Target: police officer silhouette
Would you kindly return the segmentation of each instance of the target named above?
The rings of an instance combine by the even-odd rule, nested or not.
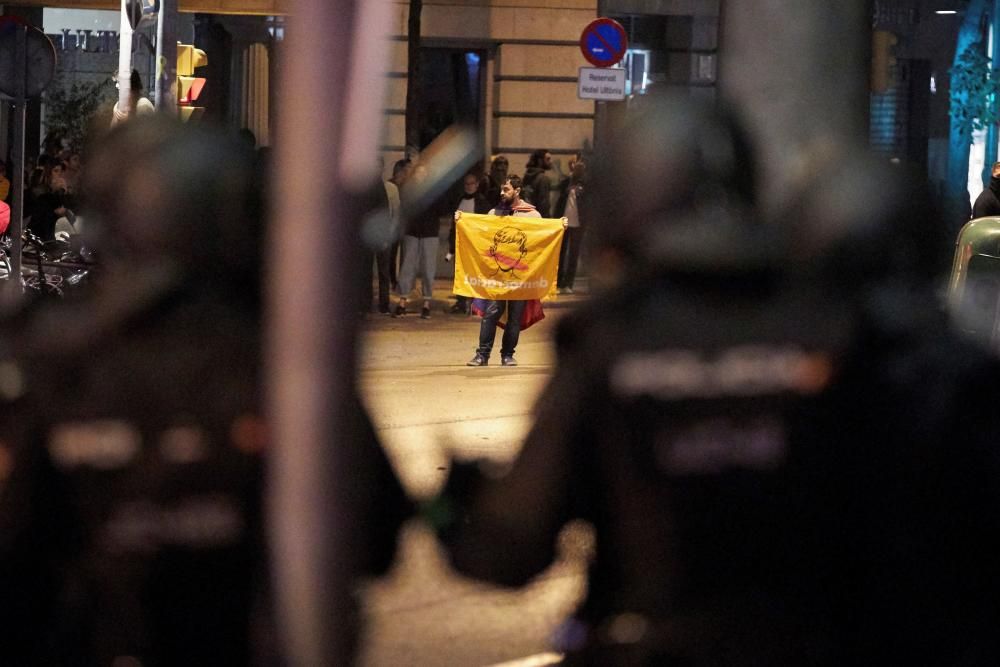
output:
[[[11,529],[0,546],[0,560],[10,578],[10,604],[24,603],[0,630],[0,662],[7,664],[70,664],[217,665],[266,664],[279,658],[270,613],[267,554],[261,507],[265,455],[270,444],[262,396],[261,293],[263,221],[262,178],[252,155],[232,137],[158,117],[132,121],[112,131],[87,164],[88,228],[96,230],[103,272],[91,298],[41,310],[18,330],[15,361],[26,384],[22,397],[6,406],[13,419],[5,420],[6,479],[0,482],[0,524]],[[357,446],[356,474],[344,492],[365,508],[353,550],[359,574],[383,571],[391,561],[397,528],[409,508],[359,403],[340,445]]]
[[[762,224],[756,201],[754,154],[737,120],[723,108],[686,99],[659,99],[621,132],[594,182],[596,252],[622,267],[619,283],[559,323],[557,367],[518,460],[503,477],[481,475],[472,463],[455,462],[439,503],[448,509],[435,524],[458,571],[504,585],[522,586],[556,559],[557,534],[571,519],[585,519],[596,529],[596,555],[589,567],[586,598],[557,635],[568,665],[722,665],[991,664],[997,661],[998,582],[992,562],[997,524],[996,402],[1000,396],[996,362],[953,336],[936,305],[929,266],[949,248],[928,244],[933,218],[917,196],[865,160],[826,163],[821,188],[805,188],[794,217]]]

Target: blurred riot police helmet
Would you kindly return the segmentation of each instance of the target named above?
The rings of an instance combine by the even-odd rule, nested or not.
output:
[[[612,250],[625,256],[628,262],[646,267],[698,272],[736,270],[770,261],[770,242],[756,215],[757,171],[754,152],[747,134],[733,112],[717,102],[664,93],[642,100],[642,106],[622,124],[594,161],[593,187],[587,199],[593,215],[592,243],[595,250]]]
[[[924,175],[904,164],[894,164],[862,148],[852,149],[819,145],[805,152],[799,177],[792,179],[791,195],[770,223],[786,240],[787,260],[790,264],[826,282],[830,287],[848,291],[869,290],[889,284],[934,287],[945,279],[954,243]]]
[[[260,240],[263,233],[263,209],[253,153],[240,144],[236,138],[204,126],[185,124],[161,114],[131,120],[113,129],[95,149],[85,174],[86,214],[101,261],[112,272],[168,271],[174,282],[196,282],[205,286],[256,294],[261,257]]]

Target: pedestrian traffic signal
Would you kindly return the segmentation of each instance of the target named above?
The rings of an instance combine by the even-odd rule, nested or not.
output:
[[[204,51],[191,45],[178,43],[177,50],[177,100],[180,118],[186,122],[190,120],[199,118],[204,112],[204,107],[194,105],[200,95],[206,83],[206,78],[194,76],[195,68],[207,66],[207,56]]]
[[[203,114],[205,110],[204,107],[183,106],[185,107],[179,107],[179,117],[182,122],[187,122],[191,120],[198,120]]]
[[[872,52],[871,91],[877,93],[886,93],[893,83],[893,70],[896,64],[895,47],[898,43],[898,37],[891,32],[883,30],[875,30],[872,34]]]
[[[205,78],[200,77],[182,76],[178,76],[178,85],[177,98],[179,104],[184,105],[190,104],[197,100],[206,82]]]
[[[193,76],[195,68],[206,66],[208,62],[206,52],[193,46],[194,45],[178,43],[177,48],[177,75]]]

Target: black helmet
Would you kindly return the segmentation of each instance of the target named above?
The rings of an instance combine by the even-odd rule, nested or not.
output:
[[[245,290],[252,293],[259,273],[263,214],[253,153],[240,144],[236,138],[203,126],[187,125],[161,115],[134,118],[111,131],[91,156],[84,178],[86,230],[92,232],[101,260],[110,270],[143,271],[146,267],[173,272],[175,280],[225,288],[241,282]]]
[[[665,95],[645,100],[642,108],[624,123],[608,146],[595,158],[591,190],[587,195],[588,206],[594,215],[592,242],[599,248],[611,249],[630,257],[629,261],[646,267],[713,272],[742,268],[768,261],[771,244],[756,215],[756,165],[750,142],[734,114],[719,104],[689,97]]]
[[[955,243],[926,184],[926,177],[903,165],[892,165],[862,149],[832,149],[820,147],[811,155],[804,156],[808,178],[800,178],[787,201],[770,225],[785,239],[787,263],[826,282],[832,289],[865,290],[888,282],[928,286],[943,278]]]

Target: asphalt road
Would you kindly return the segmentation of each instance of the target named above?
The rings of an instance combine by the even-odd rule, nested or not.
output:
[[[396,319],[374,314],[366,319],[360,378],[362,392],[384,444],[407,490],[416,497],[430,497],[444,481],[451,452],[463,457],[486,457],[501,461],[513,459],[530,424],[532,409],[552,371],[551,337],[555,321],[583,297],[574,295],[546,305],[546,319],[522,334],[517,351],[518,367],[499,367],[498,354],[485,369],[464,366],[474,353],[479,329],[479,318],[445,314],[449,302],[436,300],[431,320],[422,320],[415,314]],[[551,651],[549,640],[557,626],[583,594],[583,570],[592,544],[585,526],[571,526],[563,533],[561,559],[523,590],[503,590],[465,579],[450,570],[432,533],[415,521],[402,533],[396,565],[385,579],[374,583],[366,593],[367,628],[361,664],[366,666],[475,667],[510,663],[519,667],[553,664],[559,657]],[[440,280],[435,293],[448,295],[449,286]]]

